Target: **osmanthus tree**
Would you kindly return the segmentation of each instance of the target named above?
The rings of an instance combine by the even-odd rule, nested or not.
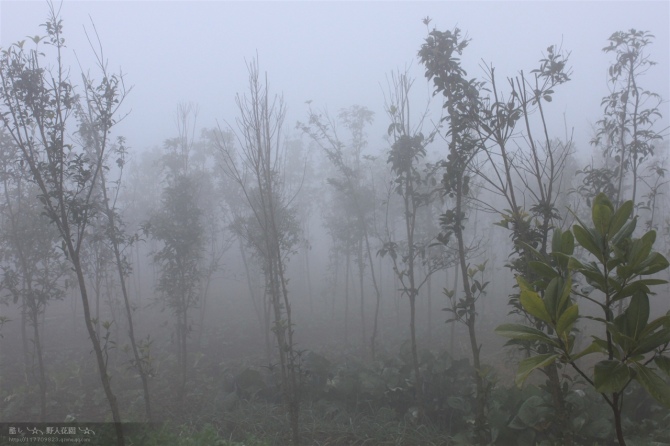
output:
[[[421,409],[424,404],[425,390],[419,362],[416,329],[416,301],[421,289],[433,273],[445,269],[447,261],[446,256],[431,255],[430,248],[442,248],[436,241],[437,234],[421,234],[419,230],[419,220],[424,217],[423,213],[438,196],[437,166],[425,162],[426,147],[433,139],[436,134],[436,128],[425,136],[422,132],[426,114],[415,116],[410,113],[410,93],[413,82],[404,72],[391,77],[385,108],[390,121],[388,132],[391,145],[387,159],[392,175],[389,193],[395,193],[399,199],[401,212],[398,218],[398,225],[401,229],[393,234],[390,229],[391,219],[396,217],[387,215],[382,246],[378,255],[391,257],[394,272],[399,283],[401,293],[408,298],[410,306],[410,334],[412,361],[417,401]]]
[[[88,236],[92,218],[103,209],[96,199],[105,160],[105,152],[92,153],[69,136],[79,128],[77,116],[81,99],[68,75],[69,71],[64,62],[65,43],[62,21],[54,7],[50,4],[50,14],[45,24],[47,36],[31,38],[35,49],[27,49],[25,40],[12,45],[0,53],[0,120],[18,148],[20,157],[31,181],[36,185],[44,213],[56,228],[60,236],[62,251],[74,270],[81,297],[85,323],[93,348],[103,389],[109,403],[117,435],[117,444],[121,446],[125,443],[118,404],[112,389],[105,356],[101,344],[101,335],[96,331],[91,313],[86,279],[82,265],[81,252],[83,244]],[[91,91],[99,100],[119,103],[123,98],[123,91],[114,87],[122,84],[121,75],[110,74],[97,81],[90,81],[97,86]],[[117,118],[112,114],[105,118],[112,121]]]
[[[569,183],[564,171],[572,150],[572,142],[551,137],[548,127],[548,108],[557,89],[570,80],[569,55],[553,45],[548,47],[537,68],[526,74],[522,71],[516,76],[508,79],[509,92],[506,96],[496,80],[495,69],[491,66],[487,67],[485,89],[490,92],[482,101],[477,128],[485,161],[477,171],[477,176],[488,190],[501,199],[502,206],[493,202],[482,204],[490,211],[499,215],[503,218],[496,224],[509,230],[513,245],[507,266],[516,274],[532,277],[533,272],[528,266],[534,249],[546,255],[551,230],[563,224],[566,209],[560,209],[559,202],[565,199]],[[572,432],[568,424],[569,412],[562,389],[559,371],[554,365],[545,369],[547,386],[557,414],[550,432],[566,444],[572,444]],[[520,315],[538,329],[545,323],[527,313],[519,303],[519,292],[510,294],[511,313]],[[525,353],[530,347],[529,342],[518,345]],[[514,136],[523,134],[523,144]]]
[[[237,95],[236,100],[239,111],[236,130],[231,129],[236,136],[236,144],[224,137],[219,142],[223,169],[239,187],[248,207],[249,217],[243,222],[249,233],[257,234],[255,248],[259,257],[263,258],[263,271],[273,313],[273,331],[276,337],[282,390],[289,417],[292,444],[300,444],[299,415],[299,367],[294,338],[294,325],[286,271],[288,258],[294,248],[291,227],[295,211],[290,204],[291,197],[283,182],[283,169],[285,157],[282,135],[285,115],[285,107],[282,97],[270,96],[266,75],[265,81],[261,78],[257,59],[247,65],[249,76],[249,95]]]
[[[531,355],[520,363],[515,382],[520,386],[532,371],[558,363],[569,365],[600,394],[612,411],[618,445],[626,445],[621,414],[626,389],[634,379],[653,397],[663,405],[670,408],[670,386],[666,380],[670,375],[670,312],[650,321],[650,299],[654,287],[668,282],[652,276],[668,268],[668,260],[660,253],[653,251],[656,235],[655,230],[648,231],[638,238],[633,237],[638,218],[633,216],[633,201],[626,201],[617,209],[606,195],[601,194],[594,198],[590,225],[579,220],[569,231],[554,230],[551,252],[546,255],[536,251],[534,260],[530,265],[536,278],[531,281],[519,275],[518,280],[521,291],[520,301],[525,311],[544,322],[543,329],[521,324],[503,324],[496,329],[496,333],[514,340],[532,340],[536,346]],[[575,350],[574,324],[581,318],[588,318],[601,332],[594,336],[591,344],[581,351]],[[580,316],[578,299],[584,299],[596,305],[600,314]],[[592,372],[577,360],[588,355],[599,355],[601,359],[594,366]],[[575,255],[576,245],[584,250],[589,259],[583,259]],[[589,292],[579,285],[579,276],[594,290]],[[623,302],[623,311],[615,317],[614,307]]]
[[[448,149],[447,158],[441,163],[445,169],[442,180],[442,193],[451,198],[452,204],[440,217],[441,232],[439,240],[446,245],[452,236],[456,239],[458,260],[464,294],[462,298],[457,299],[452,291],[445,290],[445,294],[454,302],[452,310],[456,318],[467,326],[473,359],[474,373],[473,377],[476,385],[476,401],[474,435],[473,441],[479,444],[487,444],[492,440],[487,421],[487,398],[488,388],[480,358],[481,346],[476,337],[477,300],[485,292],[486,282],[476,278],[478,272],[483,272],[484,266],[472,269],[468,262],[470,252],[464,233],[468,200],[471,194],[470,186],[476,158],[481,150],[480,140],[477,133],[478,115],[481,104],[480,94],[481,82],[467,79],[465,70],[461,66],[459,57],[470,41],[462,38],[459,29],[442,32],[435,29],[430,32],[419,52],[419,58],[425,67],[426,77],[434,82],[434,93],[443,95],[443,107],[446,111],[443,122]]]
[[[190,331],[190,310],[198,303],[201,274],[201,258],[204,245],[202,211],[198,205],[199,184],[195,175],[179,172],[168,180],[163,192],[160,208],[153,213],[144,227],[147,233],[161,245],[153,255],[153,261],[161,268],[157,286],[161,302],[174,314],[177,351],[176,352],[178,372],[178,395],[180,399],[184,397],[188,371],[188,349],[187,344]]]
[[[663,99],[657,94],[642,87],[642,76],[656,64],[647,53],[647,47],[653,42],[654,36],[648,31],[631,29],[627,31],[617,31],[608,38],[608,45],[602,51],[615,54],[615,60],[608,69],[610,94],[602,98],[603,116],[598,122],[596,134],[592,141],[593,145],[602,149],[604,157],[614,159],[614,167],[610,171],[615,194],[611,199],[618,203],[623,202],[626,195],[625,190],[627,186],[626,177],[631,174],[629,199],[637,206],[640,167],[654,154],[655,144],[662,139],[663,130],[657,129],[657,121],[661,118],[660,107]]]
[[[131,361],[141,380],[145,407],[145,416],[147,421],[151,421],[151,406],[148,380],[151,366],[149,359],[149,344],[144,341],[138,341],[135,332],[135,325],[128,281],[132,269],[124,251],[139,239],[135,235],[126,233],[125,226],[117,205],[121,181],[128,150],[124,137],[118,137],[116,141],[111,140],[112,130],[118,120],[114,117],[123,99],[129,92],[123,83],[123,78],[110,75],[101,45],[96,53],[98,68],[102,75],[102,82],[98,85],[88,78],[83,76],[83,98],[77,111],[80,121],[78,134],[82,145],[91,159],[101,159],[103,166],[99,173],[98,190],[94,196],[100,202],[101,212],[98,219],[97,232],[91,239],[100,243],[93,249],[97,253],[94,262],[98,263],[103,260],[106,252],[110,252],[111,262],[105,261],[97,266],[105,269],[107,263],[111,263],[115,267],[122,295],[132,356]],[[94,290],[98,299],[100,294],[100,273],[94,283]],[[118,175],[110,179],[110,175],[115,171]],[[110,164],[110,157],[114,157],[114,164]],[[100,42],[96,32],[95,38]],[[115,165],[115,170],[109,168]]]
[[[62,299],[64,295],[64,284],[63,277],[67,275],[67,267],[63,254],[58,248],[59,234],[46,217],[42,215],[42,206],[37,198],[38,190],[35,184],[29,181],[27,169],[18,152],[18,148],[7,134],[0,135],[0,183],[2,187],[3,199],[0,203],[0,262],[2,262],[2,275],[0,279],[0,289],[3,293],[2,300],[6,297],[21,307],[21,331],[24,354],[24,373],[31,383],[37,382],[39,390],[39,418],[43,423],[47,419],[47,387],[48,383],[44,358],[44,341],[41,335],[41,320],[50,301]],[[28,326],[32,326],[32,339],[27,331]],[[31,358],[37,358],[37,371],[34,362]]]
[[[362,106],[353,106],[340,111],[337,121],[326,114],[320,114],[309,108],[309,118],[307,123],[298,122],[298,127],[319,145],[336,171],[336,176],[327,179],[340,203],[336,209],[345,210],[345,215],[328,214],[326,224],[337,248],[345,251],[346,260],[346,279],[347,289],[344,293],[348,296],[348,277],[350,257],[355,254],[357,260],[360,298],[360,309],[362,344],[367,343],[364,299],[365,291],[365,268],[369,268],[375,295],[375,310],[372,333],[370,337],[370,356],[375,359],[379,311],[381,296],[379,281],[375,271],[372,248],[370,240],[374,232],[372,214],[374,210],[374,190],[366,177],[363,151],[367,145],[366,126],[372,123],[374,113]],[[342,125],[350,135],[348,143],[338,132],[338,123]],[[348,325],[348,308],[345,312],[345,325]]]

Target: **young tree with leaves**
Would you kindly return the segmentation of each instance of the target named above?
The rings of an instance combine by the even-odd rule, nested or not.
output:
[[[85,274],[82,265],[81,250],[93,217],[100,211],[100,203],[96,201],[96,193],[99,189],[100,173],[104,168],[105,153],[92,154],[68,137],[77,128],[75,119],[80,100],[70,79],[63,58],[65,47],[62,19],[51,3],[50,14],[45,24],[47,35],[45,44],[51,47],[52,62],[47,60],[47,48],[39,46],[44,38],[36,37],[32,39],[36,47],[32,50],[25,49],[25,41],[14,44],[1,52],[0,59],[0,119],[19,150],[26,169],[39,190],[39,197],[47,217],[56,227],[61,239],[63,252],[73,268],[81,296],[85,324],[92,344],[102,385],[111,409],[119,446],[125,443],[118,404],[112,389],[100,333],[96,331],[91,313]],[[122,101],[123,91],[107,89],[111,82],[119,82],[120,75],[104,76],[93,92],[99,100]]]
[[[427,78],[433,81],[435,88],[434,94],[442,93],[446,114],[443,120],[447,127],[449,154],[443,164],[446,170],[442,178],[443,193],[454,201],[453,206],[440,216],[440,221],[443,231],[439,239],[445,245],[451,236],[455,237],[458,249],[458,259],[465,296],[454,305],[453,310],[456,318],[463,321],[468,329],[474,369],[474,378],[476,389],[475,441],[480,444],[487,444],[491,438],[487,420],[487,389],[480,357],[481,347],[476,338],[476,300],[484,291],[487,283],[474,279],[478,269],[471,269],[467,261],[469,253],[464,234],[466,215],[466,205],[470,192],[470,182],[474,160],[481,148],[476,131],[480,106],[479,90],[482,86],[478,81],[465,79],[466,72],[460,65],[459,57],[468,45],[469,39],[461,39],[460,30],[442,32],[435,29],[430,32],[419,52],[419,57],[425,68]],[[445,291],[448,297],[450,291]]]
[[[402,294],[407,296],[410,306],[410,331],[412,359],[416,397],[421,407],[424,401],[424,389],[419,363],[416,330],[416,300],[422,287],[433,273],[446,267],[442,259],[427,255],[429,248],[436,241],[433,235],[421,238],[417,232],[418,219],[422,217],[421,212],[436,198],[437,192],[436,167],[427,163],[420,165],[426,155],[426,147],[433,139],[435,131],[424,137],[422,130],[426,114],[420,117],[413,126],[410,110],[410,93],[413,82],[404,72],[392,76],[386,107],[387,113],[391,121],[388,130],[392,145],[389,151],[388,160],[393,176],[391,188],[400,197],[402,213],[401,224],[404,230],[402,239],[393,239],[387,224],[385,241],[379,253],[383,256],[389,255],[393,263],[393,268],[401,287]],[[420,275],[422,265],[427,266],[426,275]]]
[[[347,258],[347,273],[349,256],[353,253],[357,256],[357,261],[359,276],[361,331],[364,346],[366,342],[364,303],[364,276],[366,265],[370,270],[370,274],[375,292],[375,311],[372,334],[370,338],[370,356],[375,359],[379,310],[381,298],[380,288],[374,265],[370,239],[373,232],[371,214],[374,210],[373,190],[365,183],[363,167],[363,150],[367,144],[364,128],[372,122],[373,113],[365,107],[353,106],[341,111],[338,116],[339,120],[350,133],[351,139],[349,145],[342,141],[338,135],[336,122],[328,116],[323,116],[310,109],[308,124],[298,123],[298,127],[320,146],[339,175],[328,179],[328,183],[332,186],[340,203],[337,208],[347,210],[346,216],[330,215],[326,224],[329,228],[335,242],[345,250]],[[353,218],[349,218],[349,214],[353,214]]]
[[[199,287],[202,276],[202,253],[204,246],[203,212],[199,204],[201,186],[197,172],[191,172],[188,168],[188,155],[181,145],[171,146],[168,140],[168,152],[165,158],[167,168],[165,184],[160,208],[153,213],[144,227],[145,232],[162,245],[153,253],[153,260],[160,268],[161,272],[157,287],[164,305],[171,310],[175,318],[175,328],[177,343],[176,353],[179,378],[179,399],[184,397],[188,371],[188,338],[191,331],[190,311],[198,302],[200,296]]]
[[[653,294],[650,288],[668,282],[652,275],[669,268],[668,260],[660,253],[653,251],[656,235],[655,230],[648,231],[639,238],[633,237],[638,218],[633,216],[634,203],[628,200],[618,208],[602,193],[593,200],[591,225],[578,220],[570,232],[554,231],[551,254],[548,259],[537,251],[531,266],[538,278],[532,282],[520,276],[518,282],[521,289],[521,304],[527,312],[540,319],[546,324],[543,330],[520,324],[504,324],[495,329],[498,334],[516,340],[531,340],[548,348],[534,350],[532,355],[520,363],[516,378],[517,385],[521,385],[531,372],[558,362],[570,365],[585,381],[599,392],[612,411],[618,444],[625,446],[622,415],[625,390],[633,380],[638,381],[647,392],[664,406],[670,408],[670,387],[657,372],[670,376],[670,313],[650,321],[649,296]],[[580,352],[576,350],[573,326],[580,317],[586,317],[600,325],[601,335],[593,336],[593,342]],[[585,299],[596,305],[600,313],[598,316],[581,316],[576,298]],[[576,360],[591,354],[598,354],[603,358],[595,364],[592,374]],[[575,242],[594,259],[589,262],[574,255]],[[577,286],[576,274],[581,275],[593,291]],[[623,311],[615,318],[614,309],[619,302],[625,302]]]
[[[151,421],[151,408],[148,378],[150,366],[148,358],[148,342],[140,342],[136,339],[132,305],[127,283],[131,270],[130,264],[123,252],[125,248],[137,241],[137,237],[129,236],[125,233],[124,223],[117,209],[117,203],[123,169],[126,161],[127,149],[124,138],[120,136],[114,145],[110,140],[112,129],[118,120],[115,116],[120,105],[119,94],[124,97],[130,91],[125,88],[122,77],[110,76],[101,45],[96,53],[98,67],[102,73],[103,81],[98,86],[84,76],[84,100],[79,110],[80,122],[79,135],[91,158],[102,159],[106,167],[100,170],[100,178],[98,196],[102,209],[99,232],[100,241],[110,246],[99,246],[97,253],[101,254],[106,250],[111,250],[121,290],[128,327],[128,335],[133,356],[132,362],[141,380],[145,405],[145,416],[147,421]],[[118,170],[118,178],[112,182],[108,181],[109,169],[109,159],[112,156],[116,157],[115,164]],[[98,298],[100,293],[100,284],[99,279],[95,291]]]
[[[25,359],[24,368],[26,378],[37,375],[36,379],[39,389],[40,422],[47,421],[47,378],[44,357],[44,342],[41,335],[41,319],[49,303],[54,300],[60,300],[64,297],[63,277],[68,271],[62,255],[58,250],[59,234],[42,213],[41,203],[37,199],[38,191],[34,183],[30,182],[29,177],[13,140],[3,133],[0,137],[0,178],[4,194],[4,200],[0,205],[0,213],[2,220],[0,227],[1,233],[0,258],[3,263],[0,290],[6,291],[13,302],[21,306],[21,329]],[[34,369],[33,361],[29,361],[30,354],[27,324],[33,327],[32,335],[33,357],[37,358],[37,373]]]
[[[619,203],[624,202],[627,173],[632,174],[630,198],[637,207],[640,167],[654,154],[655,144],[663,137],[656,125],[661,116],[659,108],[663,99],[657,94],[642,87],[641,78],[655,63],[646,52],[654,37],[649,31],[631,30],[614,32],[608,39],[609,43],[602,51],[615,54],[615,62],[608,68],[610,94],[604,97],[601,103],[604,113],[603,118],[598,121],[596,135],[591,142],[594,146],[601,147],[605,157],[614,159],[615,195],[610,198]]]

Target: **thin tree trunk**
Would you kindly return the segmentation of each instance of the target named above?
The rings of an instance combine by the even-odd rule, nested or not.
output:
[[[31,318],[33,323],[34,333],[33,332],[34,340],[35,350],[38,361],[38,365],[40,394],[40,420],[43,424],[46,420],[46,383],[45,368],[43,358],[42,348],[39,331],[39,308],[37,303],[33,303],[32,315]],[[28,292],[31,292],[30,288]]]
[[[350,278],[349,280],[350,263],[350,259],[349,248],[347,245],[347,250],[345,262],[345,306],[344,329],[344,342],[346,347],[348,344],[348,337],[349,329],[348,325],[349,307],[349,286]]]
[[[89,337],[92,343],[98,367],[101,382],[112,413],[112,417],[117,437],[117,446],[124,446],[125,442],[118,403],[111,387],[110,378],[107,372],[107,365],[103,355],[99,337],[95,330],[92,321],[84,275],[78,255],[73,246],[70,237],[65,237],[66,245],[75,270],[80,291],[85,323]],[[69,230],[66,229],[65,234],[69,234]]]
[[[363,239],[361,238],[358,242],[358,248],[357,253],[358,257],[359,277],[360,299],[361,336],[361,346],[363,353],[363,357],[366,358],[366,348],[367,340],[366,336],[365,317],[364,292],[364,267],[365,267],[363,259]]]

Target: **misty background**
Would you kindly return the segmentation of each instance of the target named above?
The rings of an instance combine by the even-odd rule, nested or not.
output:
[[[390,109],[394,83],[402,74],[413,80],[409,101],[414,120],[426,109],[423,133],[435,131],[445,112],[417,54],[430,31],[459,29],[470,42],[460,59],[468,78],[486,79],[486,67],[494,67],[499,88],[508,92],[507,78],[536,69],[539,61],[554,50],[568,57],[570,81],[557,87],[545,109],[548,134],[567,148],[564,191],[559,200],[560,228],[567,229],[574,221],[567,208],[587,216],[588,207],[577,192],[582,179],[577,172],[590,162],[603,163],[601,149],[591,144],[603,115],[602,98],[609,94],[608,71],[614,55],[602,51],[614,31],[645,30],[655,36],[647,52],[655,63],[639,80],[662,99],[654,129],[665,137],[656,143],[653,160],[668,168],[668,129],[670,113],[670,4],[666,1],[478,1],[406,2],[80,1],[65,1],[55,5],[63,21],[66,49],[62,56],[76,84],[80,70],[94,73],[99,52],[111,72],[121,72],[127,92],[110,135],[123,138],[124,158],[110,161],[112,177],[123,170],[118,186],[118,210],[133,241],[124,251],[128,265],[128,286],[137,336],[151,352],[151,379],[164,379],[156,389],[157,419],[186,417],[173,398],[168,377],[182,354],[175,349],[186,330],[190,385],[212,385],[189,394],[191,404],[209,392],[218,396],[232,370],[267,367],[275,358],[263,261],[251,235],[240,228],[249,220],[244,191],[231,175],[230,153],[241,154],[238,97],[249,93],[249,69],[257,62],[262,83],[267,79],[271,95],[282,95],[287,110],[282,129],[282,194],[291,211],[286,276],[297,347],[343,363],[370,359],[369,345],[374,323],[380,355],[408,355],[410,309],[392,261],[388,242],[402,237],[403,202],[394,192],[395,177],[387,159],[394,142]],[[65,391],[69,384],[94,389],[97,384],[78,291],[71,276],[62,275],[63,296],[44,307],[40,327],[46,361],[54,372],[49,385],[67,404],[51,407],[54,418],[109,419],[100,389],[87,391],[94,410]],[[494,333],[494,327],[510,320],[508,298],[514,291],[515,277],[508,267],[512,246],[509,231],[496,225],[502,214],[475,205],[465,227],[473,249],[471,265],[482,265],[482,278],[490,284],[477,309],[482,361],[493,365],[503,382],[513,382],[519,356],[502,347],[506,340]],[[169,197],[183,172],[193,175],[186,186],[198,192],[185,201],[202,217],[198,285],[184,325],[175,329],[174,314],[164,298],[169,291],[160,257],[165,239],[157,232]],[[470,358],[467,327],[444,323],[450,317],[443,309],[451,305],[444,290],[458,290],[458,271],[453,262],[434,271],[417,297],[417,342],[421,348],[447,352],[455,358]],[[351,150],[346,159],[362,171],[359,192],[369,195],[370,242],[377,283],[373,283],[369,261],[344,241],[353,233],[351,204],[333,179],[342,174],[314,135],[317,124],[323,124]],[[104,327],[114,345],[110,355],[127,387],[130,361],[118,278],[93,259],[87,276],[98,332]],[[9,322],[2,326],[0,348],[5,402],[19,401],[19,385],[31,381],[18,364],[29,364],[25,326],[21,329],[22,308],[6,296],[0,312]],[[45,33],[46,1],[1,1],[0,6],[0,48]],[[666,254],[670,248],[670,220],[667,182],[663,186],[652,223],[659,225],[658,250]],[[421,217],[421,236],[436,243],[448,198],[440,196]],[[437,170],[449,153],[447,141],[437,136],[427,147],[424,161]],[[142,419],[142,400],[137,387],[133,395],[124,395],[130,420]],[[654,318],[670,310],[666,284],[651,305]],[[516,130],[511,140],[520,153],[526,148],[525,131]],[[489,203],[499,199],[478,182],[472,187]],[[374,320],[376,287],[381,293],[378,323]],[[28,400],[11,407],[15,416],[31,404]],[[584,321],[580,342],[592,332]],[[519,199],[531,206],[532,192]],[[422,264],[421,274],[426,275],[431,265]],[[584,312],[598,310],[586,303]],[[79,372],[71,370],[81,360]],[[536,120],[532,129],[542,131]]]

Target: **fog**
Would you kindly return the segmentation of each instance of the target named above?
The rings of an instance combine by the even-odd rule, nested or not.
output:
[[[61,60],[53,40],[32,41],[47,34],[50,8],[45,1],[0,1],[2,76],[0,303],[0,438],[12,440],[11,423],[110,423],[109,439],[97,437],[99,444],[122,444],[120,423],[153,423],[141,444],[177,444],[185,436],[199,444],[506,444],[622,444],[620,417],[627,419],[626,438],[634,445],[661,439],[668,433],[668,362],[670,272],[662,263],[670,254],[669,166],[670,6],[667,2],[478,1],[404,2],[65,1],[52,6],[62,22]],[[630,84],[624,56],[619,77],[611,70],[618,50],[605,51],[617,31],[637,34],[643,53]],[[597,369],[619,360],[628,371],[622,387],[604,385]],[[601,223],[605,212],[616,229],[592,247],[581,230]],[[626,332],[628,320],[645,313],[647,303],[656,332]],[[557,340],[524,337],[505,324],[525,324]],[[633,402],[612,416],[607,395],[624,394]],[[562,351],[524,375],[518,363]],[[595,355],[571,360],[592,343],[594,335],[603,339]],[[604,269],[618,285],[600,285],[590,274]],[[57,87],[59,68],[77,96]],[[551,308],[553,286],[569,297]],[[612,260],[600,266],[595,250],[603,248]],[[441,52],[453,42],[464,42],[447,57]],[[639,346],[612,335],[615,326]],[[589,391],[593,407],[574,399]],[[633,426],[644,422],[657,424],[646,432]],[[646,267],[633,263],[643,253]],[[638,407],[653,408],[635,418]],[[126,445],[139,440],[127,432]]]

